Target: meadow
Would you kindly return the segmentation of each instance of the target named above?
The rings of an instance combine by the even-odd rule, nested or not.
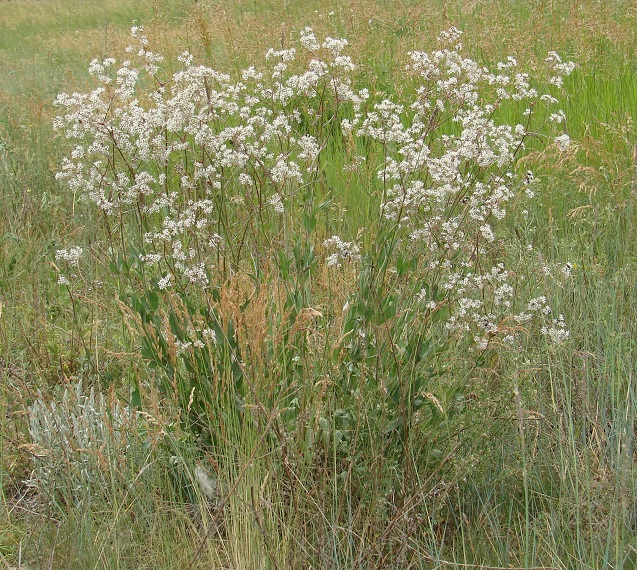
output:
[[[206,568],[231,569],[637,568],[637,465],[635,461],[637,328],[637,80],[637,3],[633,0],[496,1],[164,0],[0,0],[0,567],[13,568]]]

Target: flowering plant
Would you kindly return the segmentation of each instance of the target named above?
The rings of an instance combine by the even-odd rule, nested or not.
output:
[[[347,40],[330,38],[319,41],[310,27],[299,33],[298,48],[267,51],[265,72],[249,66],[236,78],[195,63],[189,53],[180,55],[181,70],[166,78],[161,68],[163,57],[151,51],[142,28],[135,27],[129,60],[93,60],[89,70],[100,84],[93,92],[58,95],[56,105],[63,111],[54,123],[75,144],[57,176],[102,211],[109,231],[114,272],[129,279],[121,297],[143,331],[144,357],[162,368],[167,389],[176,389],[180,404],[197,422],[209,415],[211,404],[230,395],[243,402],[247,366],[234,317],[222,308],[224,286],[246,274],[257,294],[267,281],[274,291],[285,291],[283,302],[271,301],[270,322],[287,322],[279,348],[271,327],[270,346],[258,358],[281,358],[284,381],[277,386],[294,400],[289,380],[301,358],[307,359],[311,341],[298,321],[324,316],[312,308],[320,283],[319,254],[325,253],[327,272],[354,276],[337,340],[326,340],[339,319],[324,323],[325,346],[334,346],[342,369],[340,387],[350,394],[374,384],[387,398],[393,426],[408,426],[412,412],[429,402],[435,415],[444,408],[427,389],[431,377],[446,369],[439,356],[459,341],[475,363],[491,348],[513,344],[527,322],[551,313],[543,296],[532,300],[520,312],[515,273],[507,266],[507,234],[502,223],[514,201],[535,195],[532,173],[518,173],[516,163],[531,139],[544,137],[545,123],[560,125],[566,120],[553,94],[574,67],[551,52],[546,61],[552,73],[546,93],[537,90],[511,57],[491,71],[464,55],[457,28],[441,33],[439,51],[411,53],[412,97],[397,101],[356,88],[356,65],[345,53]],[[340,196],[326,194],[324,175],[331,151],[345,154],[345,170],[377,197],[377,220],[369,227],[356,229],[349,241],[318,226],[318,217]],[[518,125],[498,121],[499,111],[512,104],[524,107]],[[568,334],[561,318],[540,329],[552,340],[563,340]],[[551,138],[558,148],[567,148],[569,137],[563,133]]]

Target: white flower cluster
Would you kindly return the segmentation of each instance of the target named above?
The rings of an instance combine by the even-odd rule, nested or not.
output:
[[[552,343],[557,344],[564,342],[569,338],[570,332],[566,328],[565,320],[563,315],[559,315],[558,318],[553,320],[551,326],[543,326],[541,329],[542,334],[546,336]]]
[[[67,249],[56,250],[55,257],[56,261],[62,261],[72,268],[77,268],[79,264],[79,260],[83,253],[84,249],[78,246],[74,246]],[[71,284],[71,280],[66,275],[59,271],[57,282],[58,285],[64,286],[68,286]],[[77,276],[73,273],[69,276],[73,279]]]
[[[297,63],[297,49],[269,50],[266,56],[271,70],[244,69],[239,81],[205,66],[194,65],[192,56],[186,52],[178,58],[183,67],[165,82],[156,78],[162,57],[148,50],[149,43],[140,26],[132,29],[135,45],[126,49],[131,58],[118,63],[114,58],[91,62],[89,70],[100,84],[90,93],[59,94],[54,104],[62,111],[53,123],[76,145],[63,161],[56,178],[65,181],[73,192],[92,201],[109,216],[133,217],[144,230],[145,250],[139,259],[154,270],[160,290],[178,282],[206,287],[214,262],[224,247],[230,247],[250,220],[266,215],[263,210],[269,202],[275,214],[285,213],[283,197],[291,196],[306,183],[305,173],[314,170],[323,144],[302,125],[301,109],[319,121],[317,99],[334,111],[347,104],[357,111],[368,96],[367,90],[353,91],[351,73],[355,67],[351,59],[343,54],[348,42],[343,39],[326,38],[321,44],[309,27],[300,34],[300,47],[311,55],[303,72],[291,73],[288,68]],[[239,205],[229,225],[226,210],[233,205]],[[264,190],[271,198],[262,200]]]
[[[78,266],[79,260],[84,250],[78,246],[74,246],[68,249],[57,250],[55,256],[55,260],[63,260],[73,266]]]
[[[202,315],[197,315],[193,321],[181,332],[181,337],[176,337],[169,328],[162,330],[162,336],[170,342],[174,346],[175,354],[179,355],[184,354],[192,354],[195,349],[202,349],[207,348],[209,349],[217,344],[218,339],[215,331],[211,329],[205,319]]]
[[[531,84],[527,74],[516,71],[518,61],[510,57],[493,72],[462,55],[461,32],[454,28],[440,35],[441,49],[432,53],[412,52],[409,69],[416,75],[418,82],[415,99],[409,104],[383,99],[369,110],[343,122],[342,129],[384,145],[386,159],[377,172],[383,188],[382,214],[404,233],[415,252],[423,252],[431,274],[435,275],[455,310],[446,325],[450,332],[473,334],[479,348],[486,348],[491,338],[501,333],[510,342],[512,338],[509,310],[513,305],[514,286],[509,282],[510,275],[497,260],[504,245],[498,231],[499,223],[507,214],[507,204],[521,194],[532,197],[533,174],[528,172],[521,181],[514,170],[516,156],[524,148],[533,109],[538,105],[553,106],[559,101],[548,93],[541,95]],[[507,99],[525,102],[529,110],[524,125],[498,124],[498,107]],[[561,77],[573,71],[573,63],[563,63],[557,54],[551,52],[547,61],[555,76],[550,83],[561,85]],[[564,133],[553,140],[561,150],[568,148],[570,138]],[[551,115],[551,123],[563,124],[565,114],[557,108]],[[443,122],[452,125],[451,134],[437,134]]]
[[[382,187],[381,217],[395,228],[400,247],[415,256],[445,295],[445,305],[452,310],[447,326],[450,333],[468,335],[483,349],[500,334],[510,341],[514,291],[510,274],[501,263],[504,245],[499,229],[510,202],[522,194],[532,197],[532,173],[520,180],[514,168],[517,155],[524,147],[536,107],[550,107],[551,124],[564,125],[565,117],[551,93],[540,94],[512,56],[491,71],[463,55],[460,30],[453,28],[440,35],[441,49],[431,53],[411,52],[409,69],[416,83],[413,101],[370,100],[369,90],[353,88],[355,64],[345,53],[348,41],[329,37],[320,42],[309,27],[300,33],[298,48],[267,51],[267,70],[246,68],[238,80],[205,66],[195,65],[189,53],[180,55],[181,69],[164,81],[156,77],[162,57],[151,52],[141,27],[132,29],[137,45],[128,49],[130,60],[93,61],[89,69],[100,85],[90,93],[60,94],[55,103],[62,111],[53,124],[75,145],[57,175],[72,191],[93,201],[108,216],[131,217],[142,230],[145,250],[140,257],[160,289],[179,285],[206,288],[221,255],[231,257],[236,243],[266,217],[275,225],[293,213],[294,198],[314,183],[321,154],[327,143],[325,121],[338,123],[344,133],[362,140],[358,148],[382,147],[384,159],[377,169],[378,184]],[[335,236],[324,241],[329,267],[362,259],[359,246]],[[507,100],[522,101],[527,108],[522,125],[497,122],[499,107]],[[550,84],[559,86],[574,67],[552,52],[546,60],[553,74]],[[350,157],[347,171],[357,170],[371,155]],[[563,133],[553,139],[560,149],[568,148],[569,136]],[[439,306],[435,299],[426,299],[429,311]]]
[[[567,134],[563,134],[558,136],[554,139],[560,151],[565,151],[569,148],[570,144],[570,138]]]
[[[328,256],[327,261],[327,265],[340,267],[343,261],[354,262],[361,261],[360,248],[356,244],[349,242],[345,242],[338,236],[335,235],[324,241],[324,246],[328,249],[335,249],[335,252]]]
[[[575,67],[574,62],[562,62],[561,58],[555,51],[550,51],[546,60],[547,63],[550,67],[554,74],[550,79],[550,83],[558,87],[563,87],[563,77],[571,74]]]
[[[269,201],[276,213],[283,214],[285,210],[280,194],[276,193],[270,198],[270,200]]]

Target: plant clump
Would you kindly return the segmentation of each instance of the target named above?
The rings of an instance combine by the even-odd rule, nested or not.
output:
[[[267,51],[264,70],[248,67],[235,76],[196,63],[188,52],[179,56],[180,70],[167,74],[162,56],[151,51],[142,28],[135,27],[128,60],[93,60],[89,70],[99,85],[89,93],[60,94],[55,103],[61,112],[54,124],[73,145],[57,176],[77,195],[93,203],[103,214],[109,237],[108,250],[125,312],[139,330],[144,358],[157,369],[164,389],[182,410],[181,418],[210,443],[216,438],[203,427],[213,411],[262,400],[259,385],[268,385],[266,408],[280,406],[300,422],[304,388],[329,376],[339,410],[351,418],[361,397],[381,414],[379,422],[406,442],[418,410],[429,407],[432,418],[445,412],[432,390],[433,382],[462,368],[465,379],[491,355],[518,345],[523,335],[534,330],[553,343],[568,339],[564,318],[553,319],[546,297],[528,297],[519,267],[538,265],[531,256],[532,244],[519,244],[507,229],[509,214],[534,196],[536,183],[531,172],[519,172],[518,161],[534,141],[568,148],[564,114],[557,106],[563,79],[574,68],[552,51],[545,60],[552,77],[542,91],[511,57],[491,70],[464,55],[459,29],[442,32],[438,51],[410,53],[409,79],[401,97],[372,92],[362,84],[344,39],[317,39],[311,28],[302,29],[294,48]],[[328,213],[345,198],[327,182],[334,168],[346,174],[368,194],[375,213],[363,228],[344,223],[337,234]],[[258,297],[261,301],[266,340],[259,349],[244,340],[240,321]],[[244,292],[228,312],[227,292],[241,281]],[[519,122],[502,120],[517,109]],[[343,310],[329,302],[345,297]],[[510,264],[511,251],[524,261]],[[273,293],[263,301],[262,288]],[[60,258],[78,263],[72,254]]]

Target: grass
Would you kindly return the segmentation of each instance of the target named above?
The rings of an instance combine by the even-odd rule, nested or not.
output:
[[[48,568],[541,568],[637,568],[637,481],[634,458],[637,292],[635,233],[637,84],[632,80],[637,64],[637,6],[634,1],[496,2],[387,2],[382,0],[257,2],[236,0],[222,4],[182,1],[100,2],[18,0],[0,3],[0,318],[0,485],[1,489],[0,564]],[[206,453],[181,426],[169,397],[156,391],[158,376],[138,354],[138,330],[121,316],[114,279],[104,258],[105,229],[98,215],[55,181],[65,144],[51,129],[56,93],[87,89],[89,60],[123,52],[133,20],[143,24],[156,48],[174,59],[185,49],[214,67],[233,71],[261,58],[268,47],[288,46],[290,36],[309,24],[318,32],[349,38],[362,83],[393,96],[409,89],[403,70],[409,49],[431,49],[439,31],[452,24],[464,30],[463,40],[471,56],[492,64],[513,53],[526,68],[540,72],[548,49],[575,60],[579,67],[565,82],[567,129],[574,143],[565,156],[538,145],[521,166],[532,168],[541,179],[533,209],[510,224],[510,232],[534,243],[536,258],[550,267],[573,263],[573,278],[561,284],[536,272],[525,278],[527,290],[547,295],[568,323],[572,338],[562,349],[530,342],[526,351],[507,355],[478,369],[452,368],[462,355],[450,354],[451,375],[441,375],[429,388],[446,413],[423,412],[405,458],[397,457],[383,431],[384,415],[365,415],[374,398],[346,401],[336,385],[341,347],[307,337],[313,361],[297,368],[290,363],[303,337],[294,326],[312,328],[316,321],[287,326],[285,316],[300,280],[252,298],[248,284],[238,281],[224,293],[224,312],[233,316],[249,355],[274,351],[279,357],[254,364],[257,397],[238,418],[232,405],[222,406],[206,421],[218,437]],[[53,508],[25,484],[41,452],[30,441],[26,411],[42,392],[47,402],[78,381],[122,402],[137,397],[148,414],[129,462],[104,470],[99,454],[87,453],[92,469],[108,477],[103,495],[97,500],[88,486],[78,505],[68,497]],[[335,202],[319,214],[318,232],[349,235],[371,223],[379,198],[365,179],[342,175],[343,150],[332,150],[320,191]],[[55,250],[76,243],[88,244],[93,254],[82,278],[93,285],[70,296],[56,284]],[[318,282],[307,294],[337,328],[347,296],[347,283],[316,271]],[[74,466],[83,452],[72,449],[56,473],[61,489],[75,489],[81,479]],[[203,464],[219,483],[215,498],[204,498],[194,476],[196,464]],[[288,381],[288,375],[301,386],[295,398],[267,400],[274,381]]]

